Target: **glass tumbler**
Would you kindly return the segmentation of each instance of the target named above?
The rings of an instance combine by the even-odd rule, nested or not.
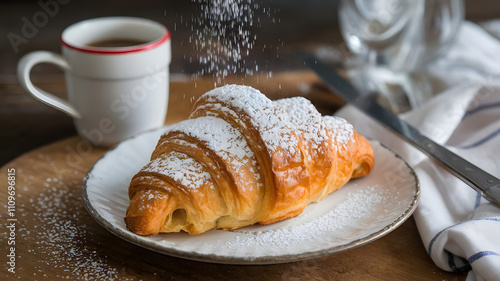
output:
[[[373,91],[377,91],[397,107],[401,107],[402,99],[411,107],[415,107],[422,103],[430,94],[416,87],[411,79],[413,74],[424,72],[429,63],[435,60],[452,44],[464,16],[464,0],[341,0],[339,8],[339,23],[342,35],[347,46],[355,56],[358,63],[358,76],[363,76],[363,80],[367,79],[371,81]],[[394,89],[404,92],[405,98],[397,98]],[[364,88],[371,87],[365,83]]]

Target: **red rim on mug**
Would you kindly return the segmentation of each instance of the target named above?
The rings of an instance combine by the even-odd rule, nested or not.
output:
[[[120,18],[123,19],[133,21],[141,21],[142,24],[145,21],[152,25],[154,25],[158,28],[162,27],[163,31],[162,36],[156,39],[151,41],[144,44],[133,45],[124,47],[100,47],[88,46],[84,44],[73,44],[68,42],[68,40],[65,40],[65,33],[64,31],[60,38],[62,44],[67,48],[82,52],[97,54],[122,54],[138,52],[150,50],[155,48],[161,45],[170,39],[170,33],[168,29],[160,24],[149,20],[133,18],[125,17]],[[104,20],[111,20],[121,17],[116,17],[114,18],[105,18],[91,19],[87,21]],[[82,22],[77,24],[82,25]],[[68,29],[73,27],[71,25]],[[74,28],[79,28],[75,26]]]

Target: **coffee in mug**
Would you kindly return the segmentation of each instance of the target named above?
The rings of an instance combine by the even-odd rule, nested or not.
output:
[[[92,47],[101,47],[105,48],[122,47],[131,47],[133,46],[147,44],[148,42],[146,41],[130,39],[105,39],[86,44],[87,46]]]

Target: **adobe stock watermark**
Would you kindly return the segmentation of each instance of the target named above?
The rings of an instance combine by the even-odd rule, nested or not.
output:
[[[16,225],[17,221],[16,216],[16,172],[15,168],[7,168],[7,195],[8,193],[7,202],[7,234],[7,268],[8,272],[12,273],[16,273],[16,257],[17,259],[16,250]]]
[[[147,100],[149,96],[168,79],[168,75],[161,65],[156,65],[156,69],[150,68],[145,68],[148,74],[142,78],[141,84],[135,86],[128,92],[113,100],[110,105],[109,111],[111,115],[115,116],[122,121],[130,117],[134,109],[138,107],[143,102]],[[103,117],[99,122],[98,127],[90,130],[84,130],[80,133],[85,137],[74,147],[67,145],[65,149],[66,151],[66,163],[71,167],[79,167],[86,157],[92,154],[93,148],[92,144],[97,145],[101,144],[106,134],[112,134],[116,129],[116,125],[110,117]]]
[[[22,26],[18,32],[10,32],[7,34],[7,38],[16,54],[19,52],[19,46],[22,44],[27,44],[29,40],[35,37],[38,33],[40,28],[45,27],[49,22],[50,18],[54,17],[59,13],[61,4],[62,6],[70,2],[70,0],[49,0],[47,1],[39,0],[38,5],[41,9],[37,11],[30,17],[25,16],[20,19]]]

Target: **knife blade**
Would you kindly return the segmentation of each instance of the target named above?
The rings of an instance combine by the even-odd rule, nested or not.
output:
[[[350,103],[387,128],[391,130],[428,156],[433,158],[440,162],[447,170],[467,184],[492,203],[500,207],[500,180],[492,175],[440,145],[420,133],[417,129],[398,117],[397,115],[373,101],[369,96],[361,94],[352,84],[342,77],[333,69],[310,55],[304,55],[304,62],[333,90],[344,98]]]

